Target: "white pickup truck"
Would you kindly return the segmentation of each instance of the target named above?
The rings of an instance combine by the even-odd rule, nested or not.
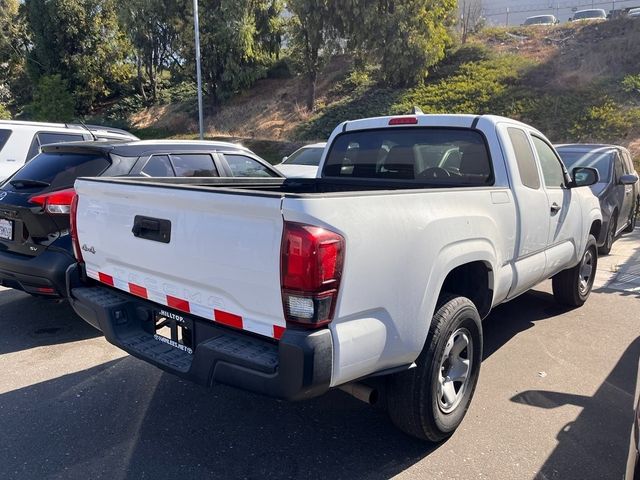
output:
[[[544,280],[552,277],[554,294],[559,303],[582,306],[591,291],[597,261],[595,240],[602,225],[598,201],[587,187],[597,181],[597,170],[582,167],[569,174],[544,135],[523,123],[494,116],[446,115],[414,115],[366,119],[341,123],[330,137],[316,179],[153,179],[95,178],[76,181],[72,234],[78,265],[67,272],[70,300],[78,315],[104,332],[108,341],[137,357],[177,375],[209,386],[218,382],[282,398],[303,400],[339,386],[360,398],[374,401],[379,388],[393,422],[404,431],[423,440],[440,441],[452,434],[464,417],[478,380],[483,348],[481,320],[497,305],[517,296]]]

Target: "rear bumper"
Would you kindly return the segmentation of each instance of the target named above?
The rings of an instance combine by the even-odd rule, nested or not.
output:
[[[66,286],[65,273],[68,267],[76,262],[71,254],[58,250],[47,250],[35,257],[31,257],[18,254],[12,252],[0,251],[0,285],[25,291],[29,293],[46,296],[51,298],[66,296]]]
[[[278,398],[297,400],[318,396],[329,389],[331,378],[333,353],[332,338],[329,330],[308,331],[287,329],[279,342],[226,328],[205,320],[176,312],[189,323],[192,333],[191,354],[187,349],[160,341],[155,334],[155,313],[166,308],[153,303],[103,286],[70,288],[70,301],[75,311],[86,321],[103,332],[108,341],[132,355],[171,373],[205,386],[211,386],[217,382]]]

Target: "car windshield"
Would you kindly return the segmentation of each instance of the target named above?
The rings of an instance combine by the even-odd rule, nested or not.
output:
[[[290,165],[297,165],[318,166],[320,162],[324,148],[318,147],[309,147],[307,148],[302,148],[296,151],[283,162],[283,164]]]
[[[569,171],[576,167],[592,167],[598,170],[600,178],[600,183],[605,183],[609,182],[611,175],[611,167],[614,157],[614,153],[610,151],[604,152],[588,152],[566,151],[560,150],[558,151],[565,165]]]
[[[83,176],[97,176],[106,170],[111,164],[110,160],[103,155],[92,153],[81,154],[77,153],[55,153],[51,152],[39,154],[17,171],[3,186],[3,190],[19,191],[47,188],[47,190],[56,190],[72,187],[76,179]]]
[[[579,19],[606,18],[606,14],[601,10],[583,10],[585,11],[580,11],[575,13],[574,18],[575,19]]]
[[[554,23],[554,17],[552,16],[541,16],[537,17],[531,17],[526,19],[524,23],[524,25],[528,25],[545,24]]]

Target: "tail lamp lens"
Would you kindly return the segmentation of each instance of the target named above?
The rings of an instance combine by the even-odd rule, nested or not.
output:
[[[74,188],[67,189],[34,196],[29,199],[30,202],[37,204],[43,207],[43,209],[49,213],[54,214],[66,215],[70,214],[72,200],[73,200],[76,194]]]
[[[292,222],[285,222],[281,253],[281,281],[284,312],[287,321],[314,327],[325,325],[332,320],[339,288],[343,265],[345,241],[341,235],[318,227]]]
[[[80,262],[83,262],[82,250],[81,250],[78,238],[77,225],[77,211],[79,198],[76,194],[71,202],[70,209],[70,231],[75,258]]]

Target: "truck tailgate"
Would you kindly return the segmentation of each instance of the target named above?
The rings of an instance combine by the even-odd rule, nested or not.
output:
[[[280,248],[283,225],[280,195],[256,196],[224,193],[204,190],[174,188],[149,185],[123,184],[91,180],[78,180],[75,187],[79,197],[77,213],[77,230],[88,276],[113,287],[150,300],[167,307],[235,328],[278,339],[285,330],[280,287]]]

